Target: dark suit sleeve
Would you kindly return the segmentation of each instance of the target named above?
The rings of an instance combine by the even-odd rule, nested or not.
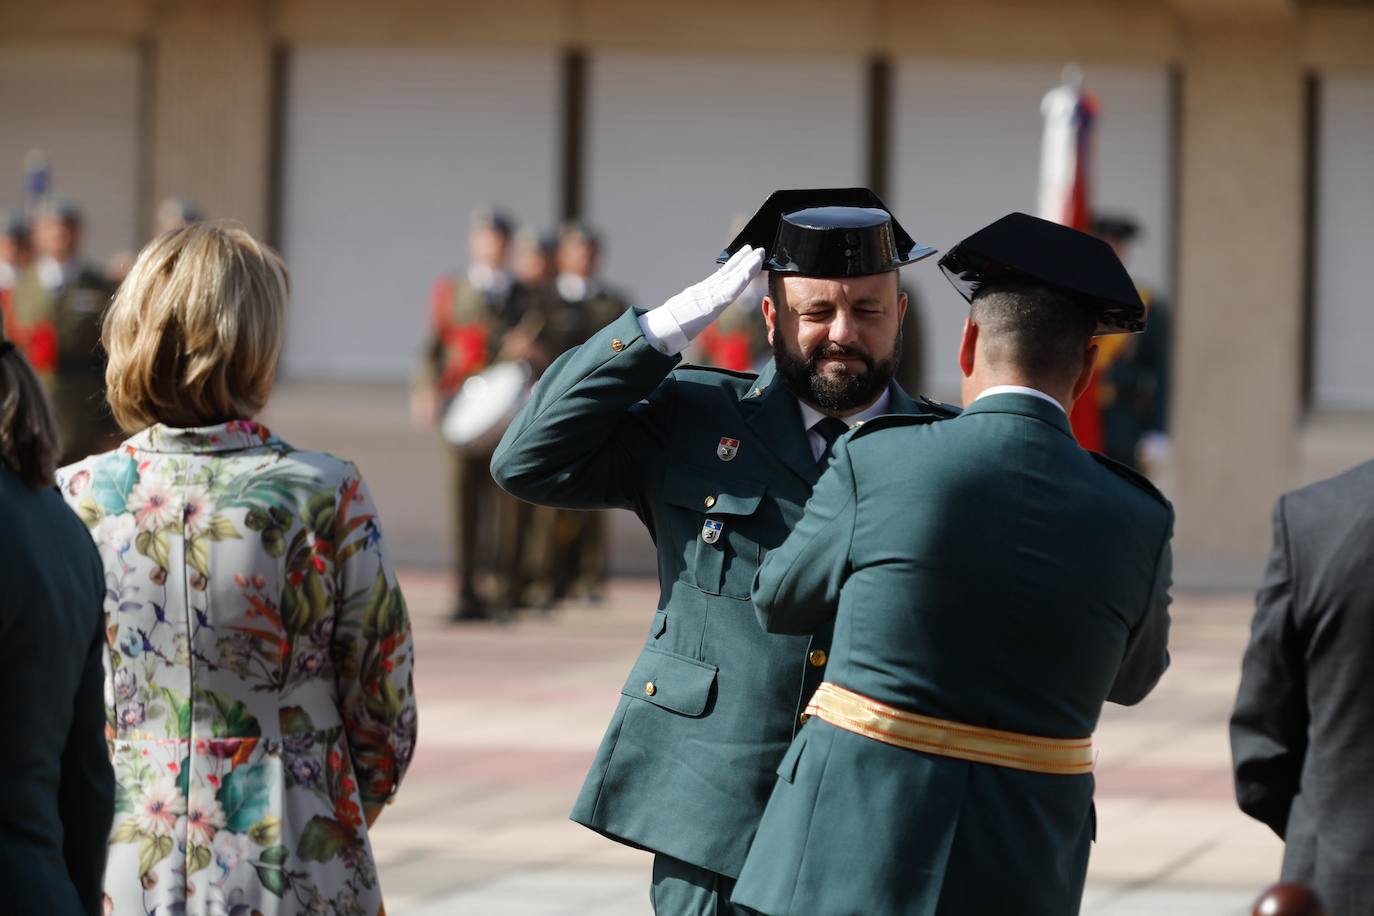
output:
[[[833,461],[818,482],[799,522],[782,545],[769,552],[755,577],[752,594],[756,612],[764,629],[775,634],[811,634],[835,616],[838,606],[841,588],[849,572],[852,539],[857,517],[857,496],[852,465],[846,440],[835,443]]]
[[[1308,713],[1305,683],[1304,648],[1295,618],[1296,580],[1285,514],[1285,500],[1281,497],[1274,512],[1274,543],[1262,588],[1258,594],[1250,641],[1244,656],[1240,688],[1230,724],[1230,732],[1237,798],[1241,810],[1271,827],[1280,837],[1284,836],[1291,804],[1298,791],[1306,744]]]
[[[647,473],[657,467],[671,417],[671,382],[665,380],[679,358],[659,353],[645,341],[635,312],[630,310],[581,345],[560,356],[542,377],[532,397],[503,436],[490,464],[494,478],[508,493],[530,502],[572,509],[623,508],[639,509]]]
[[[102,881],[113,811],[115,788],[105,735],[105,712],[103,694],[104,671],[102,661],[104,642],[100,623],[88,648],[78,691],[75,696],[73,717],[62,759],[59,793],[59,810],[64,832],[64,855],[69,875],[78,892],[85,912],[92,914],[101,913]]]
[[[1108,696],[1109,701],[1125,705],[1132,705],[1141,701],[1151,692],[1169,666],[1168,639],[1170,624],[1169,606],[1171,602],[1172,570],[1171,541],[1174,515],[1170,510],[1158,556],[1150,597],[1144,613],[1130,632],[1122,662]]]

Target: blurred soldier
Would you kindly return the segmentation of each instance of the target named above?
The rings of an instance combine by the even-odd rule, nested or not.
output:
[[[804,704],[822,677],[830,644],[824,635],[813,639],[765,635],[752,620],[747,596],[761,557],[796,524],[838,430],[880,413],[951,413],[892,385],[893,346],[905,300],[899,293],[897,270],[935,252],[917,244],[867,188],[777,191],[721,256],[726,266],[642,315],[629,309],[551,367],[499,445],[491,468],[504,487],[533,501],[568,507],[633,509],[648,528],[656,543],[661,594],[644,644],[571,817],[613,839],[655,852],[651,898],[658,916],[735,913],[728,898]],[[681,354],[743,291],[762,266],[772,273],[765,308],[775,357],[761,375],[679,365]]]
[[[1167,424],[1170,336],[1170,309],[1167,300],[1138,283],[1138,289],[1148,311],[1148,323],[1144,333],[1101,342],[1097,399],[1101,414],[1105,455],[1128,465],[1150,471],[1167,452]],[[1111,245],[1121,261],[1128,266],[1131,245],[1140,233],[1139,224],[1131,217],[1099,213],[1093,221],[1093,233]]]
[[[1273,547],[1256,607],[1230,730],[1237,800],[1242,811],[1270,827],[1285,843],[1280,881],[1308,884],[1335,914],[1374,914],[1374,796],[1368,781],[1374,766],[1374,701],[1369,672],[1374,660],[1374,578],[1368,570],[1374,558],[1374,461],[1280,497],[1274,510]]]
[[[561,305],[556,289],[558,235],[553,232],[541,233],[525,228],[516,232],[513,239],[512,272],[515,280],[513,310],[521,316],[517,331],[508,336],[505,349],[508,358],[520,358],[529,363],[537,378],[551,363],[548,319]],[[553,605],[554,584],[551,579],[551,544],[558,510],[512,498],[498,489],[501,509],[498,577],[505,583],[507,603],[512,609],[534,607],[546,610]]]
[[[598,276],[601,248],[599,235],[584,223],[573,221],[560,227],[556,257],[555,297],[547,328],[548,354],[552,359],[581,344],[628,309],[624,296],[604,285]],[[606,572],[606,519],[602,512],[555,510],[544,548],[553,601],[560,600],[575,590],[591,601],[600,599]]]
[[[81,258],[82,214],[73,204],[48,200],[37,208],[32,235],[35,260],[20,276],[12,293],[9,320],[13,340],[23,351],[48,388],[57,415],[64,452],[62,462],[67,463],[113,447],[122,437],[104,400],[104,354],[99,342],[102,314],[114,290],[105,276]]]
[[[505,335],[516,324],[512,309],[514,282],[506,268],[512,224],[502,213],[481,207],[473,212],[469,237],[469,265],[465,273],[439,276],[432,289],[428,337],[412,394],[412,413],[419,422],[437,424],[466,380],[490,366],[499,355]],[[483,546],[490,548],[496,541],[497,492],[488,470],[490,455],[463,448],[450,447],[454,545],[459,594],[451,616],[453,620],[489,619],[491,611],[477,587],[478,560]]]
[[[1067,412],[1091,380],[1096,352],[1092,337],[1140,330],[1145,310],[1129,277],[1106,244],[1071,228],[1016,212],[958,243],[939,264],[971,306],[959,354],[965,410],[947,423],[914,416],[881,416],[834,443],[832,461],[786,541],[768,553],[754,578],[753,603],[768,633],[801,636],[834,630],[826,672],[785,759],[732,899],[764,914],[903,914],[907,916],[1062,916],[1079,912],[1094,828],[1092,735],[1106,701],[1135,704],[1149,693],[1167,666],[1173,509],[1150,483],[1128,468],[1079,448]]]
[[[8,290],[14,287],[19,277],[31,262],[30,235],[28,225],[21,213],[0,213],[0,290]]]
[[[529,229],[522,229],[515,234],[513,245],[512,268],[515,281],[521,290],[539,290],[551,286],[556,276],[556,255],[558,244],[557,236],[551,233],[539,233]]]

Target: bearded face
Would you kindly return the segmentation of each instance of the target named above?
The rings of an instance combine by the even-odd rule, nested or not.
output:
[[[896,272],[863,277],[832,279],[793,276],[775,277],[764,305],[776,367],[785,384],[800,399],[825,412],[839,414],[853,413],[873,403],[888,385],[897,370],[901,349],[901,322],[908,302],[896,283]]]

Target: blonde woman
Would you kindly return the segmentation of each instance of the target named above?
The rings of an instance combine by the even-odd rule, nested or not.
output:
[[[103,636],[101,598],[103,591],[101,564],[87,534],[52,487],[60,444],[53,412],[33,368],[0,331],[0,518],[0,696],[6,697],[5,752],[0,757],[0,910],[6,913],[76,916],[100,911],[101,877],[115,789],[104,738],[101,692]]]
[[[104,319],[108,399],[117,422],[133,436],[118,449],[66,467],[59,474],[61,490],[93,534],[104,563],[109,657],[105,692],[118,794],[104,887],[114,916],[166,912],[296,914],[378,914],[383,906],[367,830],[398,786],[415,746],[416,714],[411,681],[413,650],[406,608],[388,561],[375,507],[355,466],[331,455],[297,450],[254,420],[270,394],[282,342],[289,278],[277,254],[238,228],[199,223],[164,234],[142,250]]]

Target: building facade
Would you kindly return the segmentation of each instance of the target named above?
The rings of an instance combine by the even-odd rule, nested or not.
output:
[[[136,249],[149,230],[156,201],[174,193],[272,238],[291,264],[296,291],[283,373],[291,379],[403,380],[422,329],[424,293],[434,273],[460,264],[468,208],[496,202],[538,229],[580,215],[605,230],[608,276],[647,306],[706,273],[731,224],[775,186],[870,184],[882,192],[917,238],[942,248],[1009,209],[1034,210],[1041,98],[1072,61],[1101,100],[1099,205],[1136,215],[1146,230],[1131,270],[1174,302],[1172,451],[1162,479],[1178,507],[1178,575],[1186,583],[1253,585],[1269,542],[1269,511],[1278,492],[1374,455],[1374,319],[1357,281],[1374,234],[1374,3],[1283,0],[1027,0],[796,2],[647,4],[616,0],[403,0],[389,5],[353,0],[0,0],[0,207],[18,202],[22,159],[31,146],[48,152],[56,191],[85,205],[93,255]],[[928,391],[948,397],[958,391],[953,352],[964,309],[930,263],[905,272],[922,310]]]

